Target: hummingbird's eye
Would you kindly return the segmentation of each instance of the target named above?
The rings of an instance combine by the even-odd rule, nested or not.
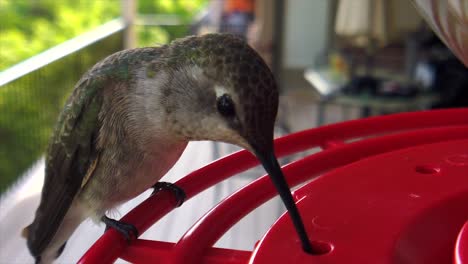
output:
[[[217,109],[220,114],[226,117],[231,117],[235,116],[235,107],[231,97],[227,94],[224,94],[218,98],[217,99]]]

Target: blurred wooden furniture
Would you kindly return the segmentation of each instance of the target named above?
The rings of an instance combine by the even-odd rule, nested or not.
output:
[[[325,108],[326,104],[337,104],[343,106],[343,112],[346,113],[348,107],[356,107],[360,109],[360,117],[362,118],[378,114],[383,114],[422,110],[430,108],[430,106],[436,103],[440,100],[439,95],[431,92],[421,92],[413,96],[379,96],[364,92],[352,94],[344,94],[341,88],[350,80],[326,68],[320,69],[307,69],[304,74],[305,78],[317,92],[319,96],[317,119],[317,126],[323,125],[325,118]],[[393,77],[397,79],[402,77]]]

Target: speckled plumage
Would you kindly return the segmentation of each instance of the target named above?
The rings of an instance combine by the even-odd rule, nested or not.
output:
[[[261,150],[272,151],[273,127],[278,104],[278,92],[272,74],[257,53],[239,38],[222,34],[211,34],[200,37],[188,37],[163,46],[122,51],[112,55],[97,64],[81,78],[60,115],[47,152],[46,175],[40,204],[33,222],[27,229],[28,246],[33,256],[40,258],[42,262],[48,262],[55,258],[59,249],[80,222],[89,217],[97,219],[110,209],[138,195],[157,182],[178,159],[189,140],[216,140],[237,144],[252,151]],[[220,93],[227,93],[232,97],[236,110],[236,117],[224,118],[216,111],[216,100]]]
[[[236,87],[236,92],[239,98],[242,98],[241,111],[240,116],[244,117],[243,123],[246,124],[242,136],[247,137],[255,137],[257,141],[263,139],[269,142],[271,141],[273,131],[271,126],[274,122],[277,112],[278,98],[278,92],[274,78],[268,67],[260,56],[249,46],[241,39],[230,35],[212,34],[207,35],[203,38],[191,37],[185,38],[174,42],[171,46],[171,59],[167,60],[168,65],[180,65],[181,60],[185,64],[194,64],[203,69],[205,74],[213,79],[222,80],[222,85],[229,87]],[[265,120],[260,123],[255,117],[260,115],[269,120]],[[265,136],[253,135],[259,131]],[[266,141],[258,144],[268,144]]]

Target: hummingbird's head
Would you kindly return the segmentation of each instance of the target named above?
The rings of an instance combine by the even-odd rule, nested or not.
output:
[[[168,69],[167,86],[167,97],[161,101],[171,113],[168,119],[175,132],[188,140],[206,140],[221,141],[241,146],[255,154],[269,174],[279,193],[292,217],[299,234],[305,250],[310,252],[310,246],[301,220],[281,170],[274,153],[273,144],[273,132],[278,106],[278,89],[272,73],[260,55],[240,38],[227,34],[210,34],[199,37],[190,37],[173,42],[169,45],[164,67]]]
[[[178,40],[169,45],[168,57],[165,61],[173,77],[172,85],[168,86],[167,94],[177,93],[177,102],[166,98],[163,102],[171,109],[175,109],[173,116],[176,130],[189,140],[209,140],[220,141],[235,144],[254,152],[271,152],[273,148],[273,130],[278,107],[278,90],[272,73],[261,57],[246,43],[241,38],[228,34],[209,34],[199,37],[190,37]]]

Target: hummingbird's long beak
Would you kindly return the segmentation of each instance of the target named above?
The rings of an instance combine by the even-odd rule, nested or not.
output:
[[[308,253],[312,253],[312,249],[311,244],[309,240],[302,220],[294,201],[289,188],[287,184],[284,176],[276,158],[273,150],[263,151],[255,149],[255,154],[262,164],[266,171],[269,175],[281,198],[288,211],[302,244],[303,250]]]

